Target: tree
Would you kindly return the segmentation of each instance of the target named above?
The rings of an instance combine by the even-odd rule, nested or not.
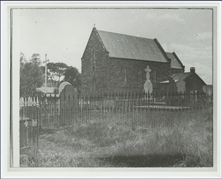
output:
[[[31,96],[37,94],[37,88],[42,86],[44,79],[42,71],[40,67],[41,62],[40,59],[40,55],[38,54],[33,54],[31,58],[28,62],[23,60],[24,58],[21,54],[20,61],[20,96]]]
[[[20,54],[20,64],[22,68],[26,62],[27,64],[27,61],[25,56],[21,51]]]
[[[41,59],[40,54],[34,53],[36,54],[33,54],[30,60],[31,63],[36,64],[37,64],[39,67],[41,63],[40,59],[40,57]]]
[[[47,70],[48,70],[47,72],[48,80],[51,80],[53,82],[57,82],[58,85],[60,82],[61,77],[64,75],[66,69],[70,67],[64,63],[59,62],[57,63],[56,63],[51,62],[47,64]],[[45,72],[45,66],[41,66],[42,71]]]
[[[77,68],[70,66],[72,67],[69,67],[65,72],[64,74],[65,78],[64,76],[64,81],[66,81],[73,85],[77,90],[79,92],[80,92],[81,82],[81,75],[78,70]]]
[[[55,76],[57,77],[59,82],[60,82],[60,79],[63,74],[64,76],[65,71],[70,67],[64,63],[59,62],[57,63],[52,64],[54,63],[49,64],[51,63],[48,64],[48,68],[54,75]]]

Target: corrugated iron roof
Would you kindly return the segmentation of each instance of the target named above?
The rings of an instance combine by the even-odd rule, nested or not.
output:
[[[183,67],[174,54],[169,52],[166,52],[166,53],[169,59],[170,57],[171,61],[171,68],[178,69],[183,69]]]
[[[97,30],[108,52],[110,57],[118,58],[131,59],[160,62],[167,62],[167,60],[160,48],[157,44],[154,39],[151,39],[133,36],[115,33]]]

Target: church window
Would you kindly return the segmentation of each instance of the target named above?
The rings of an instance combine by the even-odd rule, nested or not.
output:
[[[141,68],[139,72],[139,77],[141,81],[142,85],[143,83],[143,79],[144,81],[143,76],[143,74]]]
[[[126,83],[127,81],[127,67],[125,67],[124,73],[124,77]]]
[[[154,82],[158,81],[157,80],[156,70],[154,70],[153,75]]]

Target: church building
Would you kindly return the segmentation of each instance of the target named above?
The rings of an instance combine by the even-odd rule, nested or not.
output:
[[[82,57],[82,69],[81,90],[83,94],[89,94],[103,92],[137,91],[140,92],[144,90],[144,85],[147,78],[147,65],[149,72],[149,79],[153,86],[154,91],[162,81],[172,80],[171,75],[179,73],[184,73],[184,66],[175,53],[166,53],[156,38],[153,39],[127,35],[116,33],[98,30],[94,27],[92,31]]]

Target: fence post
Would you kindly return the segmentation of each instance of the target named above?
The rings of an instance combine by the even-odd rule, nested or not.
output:
[[[186,108],[187,110],[188,108],[187,95],[188,94],[184,91],[185,92],[181,92],[184,97],[184,105]]]
[[[36,100],[37,112],[37,152],[39,148],[39,119],[41,116],[42,115],[38,112],[40,112],[39,107],[40,107],[39,103],[39,99],[37,98],[39,98],[37,94]],[[39,163],[39,159],[37,159],[37,167]]]
[[[195,95],[194,94],[191,90],[189,94],[190,99],[189,97],[190,100],[191,108],[193,111],[194,107]]]
[[[77,96],[78,101],[77,112],[78,116],[77,114],[77,123],[80,123],[81,119],[80,112],[81,114],[81,95],[79,92]]]
[[[42,97],[40,94],[37,99],[38,100],[39,108],[39,130],[43,129],[42,128],[42,103],[41,99],[42,101]]]
[[[24,117],[27,117],[27,97],[24,97]]]
[[[31,111],[30,115],[31,123],[31,130],[30,135],[32,139],[32,143],[34,143],[34,131],[33,133],[34,129],[33,122],[34,117],[33,112],[34,114],[33,105],[33,98],[31,97],[29,98],[30,102],[30,106],[31,110],[29,111]]]
[[[125,93],[123,90],[121,93],[122,102],[121,115],[121,123],[122,121],[124,125],[125,123],[125,106],[126,104]]]
[[[105,94],[106,93],[102,92],[100,94],[100,99],[101,103],[100,101],[101,105],[102,114],[102,118],[101,122],[104,121],[105,117],[105,104],[104,106],[105,102]]]
[[[148,102],[148,94],[145,92],[143,93],[145,100],[144,104],[145,102],[145,113],[144,126],[147,127],[148,113],[148,107],[149,109]]]
[[[72,103],[71,107],[72,109],[71,108],[72,112],[72,124],[74,127],[76,118],[75,116],[76,114],[75,108],[76,106],[75,105],[75,99],[76,101],[75,96],[74,94],[71,96],[72,100],[71,99]]]
[[[112,102],[111,101],[111,93],[109,92],[107,92],[107,114],[106,115],[108,120],[111,120],[111,118],[110,114]]]
[[[113,111],[114,103],[113,94],[111,91],[109,97],[110,102],[109,115],[112,120],[113,122],[113,117],[114,115],[113,116],[114,110]],[[112,117],[112,118],[111,118],[111,117]]]
[[[135,103],[136,105],[134,109],[135,109],[135,115],[134,122],[137,127],[138,124],[138,120],[137,122],[138,118],[137,120],[138,114],[138,104],[139,106],[138,99],[138,94],[139,93],[135,92]]]
[[[205,93],[203,92],[204,106],[205,108],[210,102],[210,100],[208,100],[207,92]],[[210,96],[209,95],[209,97],[210,97]]]
[[[83,95],[81,95],[81,121],[83,124],[84,120],[84,100],[85,96]]]
[[[92,121],[91,119],[92,113],[92,95],[90,93],[89,100],[89,120]]]
[[[89,95],[86,95],[86,114],[87,112],[86,118],[86,122],[89,122]]]
[[[114,106],[114,120],[116,123],[117,115],[117,96],[116,92],[113,92],[113,96]]]

